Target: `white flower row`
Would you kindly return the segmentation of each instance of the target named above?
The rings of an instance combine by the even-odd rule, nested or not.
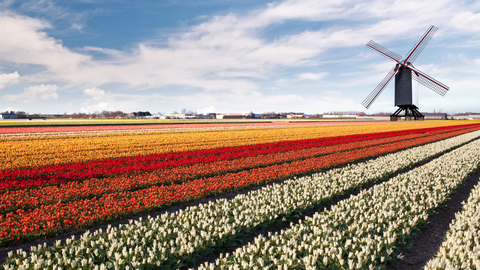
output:
[[[430,270],[445,269],[480,269],[480,184],[477,184],[471,192],[467,201],[464,205],[461,212],[457,213],[451,225],[446,237],[435,258],[429,261],[424,269]]]
[[[447,200],[449,196],[480,163],[480,140],[476,140],[415,169],[395,177],[390,180],[340,202],[329,211],[318,213],[301,221],[290,229],[264,237],[257,237],[252,243],[237,249],[234,253],[222,256],[213,263],[203,265],[198,269],[281,269],[381,269],[388,260],[395,259],[393,250],[409,245],[411,232],[417,229],[438,206]]]
[[[383,156],[367,162],[328,171],[311,176],[290,180],[251,192],[246,195],[239,195],[230,200],[223,199],[183,210],[149,219],[145,222],[133,221],[118,228],[108,228],[106,232],[99,230],[92,234],[87,233],[77,240],[69,240],[64,246],[59,242],[53,247],[34,247],[29,255],[20,249],[14,257],[12,253],[3,265],[4,269],[94,269],[102,269],[112,267],[119,269],[145,268],[166,269],[192,263],[195,258],[232,244],[240,238],[258,227],[264,227],[323,203],[335,196],[340,195],[356,187],[369,183],[479,137],[480,130],[456,137]]]

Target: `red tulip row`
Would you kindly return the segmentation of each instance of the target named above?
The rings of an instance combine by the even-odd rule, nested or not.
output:
[[[129,173],[151,171],[163,168],[169,168],[190,165],[200,163],[210,163],[220,161],[267,154],[319,147],[329,145],[343,144],[352,142],[386,138],[402,135],[423,133],[430,132],[445,132],[451,130],[458,130],[472,127],[472,125],[467,125],[463,126],[452,126],[380,133],[336,137],[263,144],[234,147],[228,147],[213,149],[150,155],[135,157],[102,160],[85,163],[62,164],[28,169],[19,169],[4,171],[0,171],[0,191],[23,188],[41,186],[48,184],[56,184],[71,180],[77,180]],[[474,124],[474,126],[480,126],[480,124]]]
[[[177,184],[157,186],[130,192],[125,191],[106,194],[102,197],[49,205],[42,205],[38,208],[27,210],[29,211],[19,210],[0,216],[0,244],[6,244],[13,241],[18,241],[50,235],[54,235],[78,228],[88,227],[122,217],[163,208],[173,203],[187,201],[235,190],[242,189],[254,185],[264,184],[272,181],[323,169],[331,166],[402,149],[438,140],[467,132],[468,131],[456,131],[404,141],[396,142],[357,149],[346,152],[338,152],[324,156],[311,158],[259,168],[194,180]],[[148,174],[152,182],[162,182],[161,178],[153,174]]]

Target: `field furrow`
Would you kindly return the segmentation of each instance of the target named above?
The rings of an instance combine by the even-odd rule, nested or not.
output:
[[[450,228],[445,239],[436,256],[429,261],[424,269],[429,270],[452,269],[480,269],[480,237],[479,233],[480,229],[480,184],[477,184],[471,192],[461,211],[455,215],[455,218],[450,225]]]

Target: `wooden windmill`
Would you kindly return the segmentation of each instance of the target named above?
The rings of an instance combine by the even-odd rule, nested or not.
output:
[[[438,29],[439,28],[432,25],[407,55],[403,58],[399,55],[378,44],[371,40],[366,46],[397,63],[387,75],[361,104],[368,109],[389,83],[395,76],[395,106],[399,107],[397,111],[391,115],[391,120],[395,121],[399,118],[402,111],[405,111],[405,120],[413,119],[418,120],[423,120],[424,116],[418,111],[418,103],[415,98],[416,94],[413,88],[412,79],[413,79],[442,96],[446,94],[450,88],[422,72],[413,66],[413,63],[428,43]]]

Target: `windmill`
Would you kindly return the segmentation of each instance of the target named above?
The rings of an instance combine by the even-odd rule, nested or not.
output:
[[[399,107],[397,111],[390,116],[391,121],[396,121],[402,111],[405,111],[405,120],[411,120],[412,118],[416,120],[423,120],[424,117],[418,110],[416,98],[416,94],[412,86],[412,79],[432,90],[442,96],[444,96],[450,88],[436,80],[414,67],[413,63],[422,51],[438,29],[439,28],[432,25],[402,61],[401,55],[397,54],[378,44],[371,40],[366,46],[397,63],[387,75],[361,104],[368,109],[389,83],[394,76],[395,78],[395,106]]]

